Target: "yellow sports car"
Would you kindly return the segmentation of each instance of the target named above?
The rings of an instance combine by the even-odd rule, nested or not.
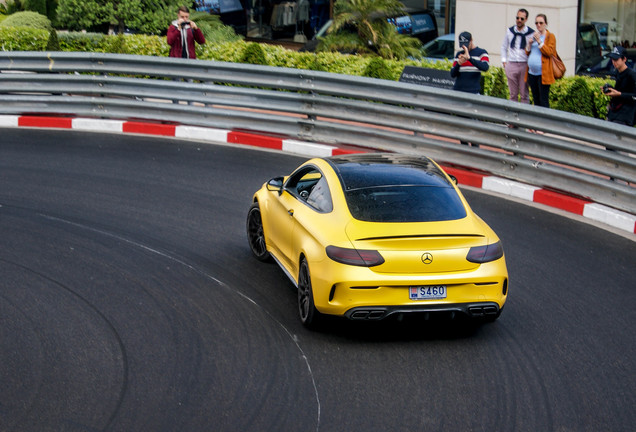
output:
[[[501,242],[493,230],[473,212],[453,180],[434,162],[428,158],[391,154],[357,154],[353,155],[310,159],[288,176],[272,178],[255,194],[246,220],[248,241],[255,258],[264,261],[273,258],[297,287],[300,319],[308,327],[315,326],[323,314],[343,316],[353,320],[377,320],[398,314],[448,312],[492,322],[501,314],[508,292],[508,274]]]

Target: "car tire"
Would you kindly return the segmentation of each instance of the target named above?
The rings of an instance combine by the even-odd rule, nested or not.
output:
[[[268,261],[272,258],[267,250],[264,233],[260,209],[259,204],[256,202],[250,207],[247,218],[246,225],[248,241],[253,254],[259,261]]]
[[[321,316],[320,312],[316,309],[314,301],[313,292],[309,270],[309,268],[306,260],[302,259],[300,264],[298,282],[298,304],[300,320],[307,328],[316,329],[319,323]]]

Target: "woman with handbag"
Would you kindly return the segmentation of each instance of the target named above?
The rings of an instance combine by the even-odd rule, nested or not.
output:
[[[547,30],[547,18],[545,14],[540,14],[536,16],[535,22],[536,30],[526,45],[526,50],[528,53],[528,70],[526,78],[532,94],[534,104],[540,106],[549,108],[549,99],[550,85],[555,82],[555,78],[552,63],[552,56],[556,56],[556,39],[555,35]]]

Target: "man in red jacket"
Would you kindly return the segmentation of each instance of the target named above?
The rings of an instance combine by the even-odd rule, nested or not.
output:
[[[196,59],[195,45],[195,41],[200,44],[205,44],[205,38],[202,32],[197,26],[195,22],[189,20],[190,15],[189,10],[185,5],[178,8],[178,18],[172,22],[167,31],[167,42],[170,46],[169,57],[185,58]]]

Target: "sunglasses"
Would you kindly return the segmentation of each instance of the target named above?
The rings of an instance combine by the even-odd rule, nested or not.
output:
[[[516,20],[523,21],[525,21],[525,18],[521,17],[516,17]]]
[[[546,23],[542,22],[537,22],[539,21],[535,22],[535,25],[542,25]]]

